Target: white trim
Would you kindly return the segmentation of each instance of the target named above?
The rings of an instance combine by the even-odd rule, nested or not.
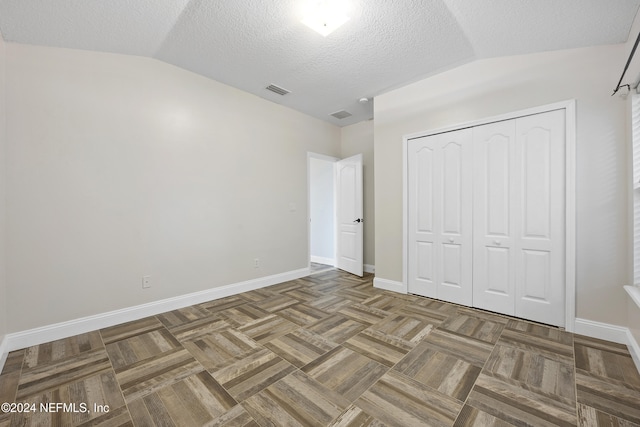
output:
[[[394,281],[386,279],[375,277],[373,281],[373,286],[376,288],[406,294],[406,288],[402,282]]]
[[[8,348],[8,341],[7,336],[4,336],[2,340],[0,342],[0,373],[3,371],[6,360],[8,356],[9,351]]]
[[[314,158],[327,161],[330,162],[336,162],[340,160],[340,158],[335,157],[327,155],[311,152],[307,152],[307,157],[310,158]]]
[[[627,336],[628,346],[633,359],[636,366],[640,373],[640,346],[629,328],[627,331]],[[640,287],[636,286],[624,286],[624,288],[629,295],[632,301],[640,308]]]
[[[333,266],[335,266],[335,259],[333,259],[322,257],[311,255],[310,258],[310,262],[318,263]]]
[[[640,372],[640,347],[639,343],[635,339],[635,338],[629,329],[627,329],[627,345],[633,360],[638,371]]]
[[[3,353],[44,343],[108,327],[189,306],[229,296],[300,278],[311,274],[308,268],[300,269],[223,286],[131,307],[36,328],[30,330],[9,334],[5,338],[2,349]]]
[[[408,236],[408,217],[409,213],[408,206],[409,202],[408,195],[408,176],[409,172],[408,167],[408,137],[404,136],[403,139],[402,153],[403,159],[403,172],[402,176],[403,182],[403,196],[402,194],[403,202],[403,232],[402,237],[403,241],[402,250],[403,261],[402,266],[402,288],[401,293],[408,294],[408,283],[409,279],[408,274],[408,247],[409,243]]]
[[[488,117],[458,124],[409,134],[402,138],[407,140],[449,132],[466,128],[474,127],[496,122],[514,119],[521,117],[543,113],[551,111],[572,108],[575,112],[575,100],[568,100],[555,103],[543,105],[526,109],[511,112],[495,116]]]
[[[363,271],[366,273],[375,273],[375,265],[365,264],[363,264]]]
[[[566,130],[565,149],[565,177],[566,181],[565,204],[566,229],[565,235],[565,329],[569,332],[574,332],[574,325],[578,323],[575,317],[576,296],[576,167],[576,99],[526,109],[437,129],[407,135],[403,137],[403,269],[402,275],[403,285],[399,292],[408,293],[408,197],[408,141],[414,139],[471,127],[557,110],[565,109],[565,126]]]
[[[576,209],[576,138],[577,133],[576,100],[571,100],[559,104],[564,105],[565,111],[565,125],[566,131],[565,152],[565,228],[565,327],[567,331],[574,332],[574,324],[576,317],[576,296],[577,292],[576,285]]]
[[[628,344],[628,328],[620,326],[579,318],[575,318],[575,329],[574,333],[621,344]]]
[[[640,346],[631,332],[629,328],[590,320],[579,318],[575,318],[575,334],[578,334],[626,345],[637,369],[640,373]]]
[[[624,288],[627,292],[636,305],[640,308],[640,287],[636,286],[624,286]]]

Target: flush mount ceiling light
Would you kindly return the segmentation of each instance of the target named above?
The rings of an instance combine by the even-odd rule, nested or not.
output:
[[[303,16],[302,22],[310,28],[319,33],[325,37],[350,19],[346,14],[346,2],[343,0],[307,0],[304,5]]]

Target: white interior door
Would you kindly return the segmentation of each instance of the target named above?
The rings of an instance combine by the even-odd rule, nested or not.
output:
[[[359,154],[336,162],[336,205],[337,227],[336,252],[337,267],[358,276],[363,276],[363,234],[364,230],[363,223],[363,176],[362,155]]]
[[[565,241],[565,138],[564,109],[485,125],[474,128],[474,227],[473,304],[477,307],[559,326],[565,326],[565,265],[564,261]]]
[[[408,291],[414,293],[466,305],[472,305],[472,194],[471,189],[472,151],[472,132],[469,128],[457,131],[415,139],[408,142],[409,242],[408,254],[409,260]]]

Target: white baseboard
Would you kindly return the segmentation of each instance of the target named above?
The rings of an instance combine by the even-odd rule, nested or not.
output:
[[[364,264],[363,267],[363,271],[367,273],[375,273],[375,265]]]
[[[627,329],[627,345],[637,369],[640,373],[640,346],[633,335],[629,329]]]
[[[335,259],[328,258],[311,255],[310,257],[310,261],[316,263],[318,263],[326,265],[335,266]]]
[[[628,328],[580,318],[575,319],[574,333],[622,344],[628,344]]]
[[[575,329],[574,333],[618,343],[626,345],[631,355],[635,365],[640,373],[640,346],[631,332],[629,328],[580,318],[575,318]]]
[[[373,281],[373,285],[375,288],[406,294],[407,292],[405,287],[403,283],[386,279],[375,277]]]
[[[118,310],[45,326],[25,331],[8,334],[2,342],[2,357],[6,357],[7,352],[20,349],[108,327],[189,306],[273,285],[307,276],[311,272],[307,268],[287,272],[228,285],[166,299]]]
[[[0,342],[0,372],[1,374],[3,369],[9,352],[8,347],[8,341],[6,336],[4,336]]]

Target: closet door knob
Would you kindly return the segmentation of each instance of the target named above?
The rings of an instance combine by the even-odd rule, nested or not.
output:
[[[449,242],[452,243],[454,243],[454,239],[453,238],[449,238]]]
[[[498,246],[502,245],[501,244],[501,242],[497,240],[494,240],[494,244]]]

